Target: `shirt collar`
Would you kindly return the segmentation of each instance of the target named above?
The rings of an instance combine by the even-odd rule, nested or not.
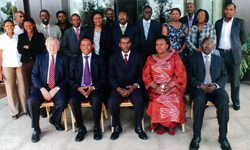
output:
[[[123,25],[119,23],[120,27],[121,29]],[[126,28],[128,24],[127,22],[124,26]]]
[[[79,29],[80,32],[80,26],[77,28],[73,26],[73,27],[76,32],[76,29]]]
[[[54,56],[53,54],[54,58],[54,60],[57,56],[57,52]],[[49,54],[50,58],[52,58],[52,56],[53,55]]]
[[[225,23],[229,23],[233,22],[234,16],[233,16],[229,22],[227,22],[225,21],[225,17],[224,16],[223,23],[225,22]]]
[[[144,18],[143,20],[143,24],[147,23],[146,22],[150,24],[151,23],[151,19],[150,18],[147,22]]]
[[[50,27],[49,23],[47,26],[42,23],[42,24],[44,28],[47,27],[49,28]]]
[[[205,56],[209,56],[207,57],[211,58],[211,52],[212,54],[213,49],[210,53],[210,54],[206,55],[208,54],[205,54],[202,52],[203,57],[205,58]]]
[[[191,20],[193,20],[195,15],[194,13],[193,16],[192,15]],[[188,20],[190,20],[189,16],[187,15]]]
[[[92,51],[90,54],[86,55],[82,53],[82,57],[84,58],[84,56],[89,56],[90,59],[92,55]]]
[[[121,51],[123,56],[126,57],[123,55],[127,54],[129,56],[131,52],[131,51],[130,49],[128,53],[123,53],[125,52]]]

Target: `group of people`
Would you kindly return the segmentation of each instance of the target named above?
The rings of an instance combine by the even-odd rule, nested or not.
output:
[[[0,36],[0,80],[4,79],[8,98],[9,109],[13,119],[18,119],[18,115],[23,112],[31,118],[34,131],[31,138],[32,142],[39,142],[41,131],[39,124],[40,106],[44,101],[54,101],[54,111],[49,121],[57,130],[61,131],[65,129],[61,124],[61,115],[68,102],[71,106],[78,129],[78,133],[74,141],[82,141],[87,131],[83,123],[81,102],[87,98],[92,106],[94,121],[94,139],[99,141],[102,137],[100,126],[100,121],[102,102],[107,104],[112,116],[112,124],[114,131],[109,139],[116,140],[122,131],[120,120],[120,105],[125,98],[129,98],[134,106],[136,122],[135,131],[141,139],[148,139],[147,135],[142,128],[142,122],[145,100],[148,99],[147,113],[151,116],[151,130],[155,129],[159,135],[164,133],[167,127],[170,135],[175,135],[175,127],[186,122],[185,113],[186,109],[184,94],[187,86],[191,98],[194,103],[194,117],[193,130],[194,134],[190,144],[189,150],[198,150],[201,139],[201,129],[207,101],[212,101],[217,109],[220,136],[219,141],[223,150],[232,150],[227,138],[227,126],[229,118],[229,97],[224,88],[229,76],[231,87],[231,95],[234,110],[240,110],[239,95],[240,84],[239,80],[240,66],[242,54],[241,45],[245,43],[247,38],[245,21],[235,17],[236,7],[235,3],[230,3],[225,6],[224,17],[215,23],[215,27],[208,23],[209,17],[207,10],[200,9],[194,14],[195,8],[194,3],[187,3],[187,16],[180,18],[181,12],[179,8],[172,8],[171,13],[171,21],[162,25],[151,19],[152,9],[149,5],[143,8],[143,18],[135,26],[128,23],[129,17],[125,10],[120,10],[118,14],[118,22],[114,23],[114,11],[110,8],[105,11],[107,22],[103,24],[103,14],[97,11],[92,13],[92,26],[86,29],[80,26],[81,18],[78,14],[73,14],[68,22],[66,13],[62,11],[57,12],[58,23],[54,25],[50,24],[50,13],[46,10],[40,10],[41,23],[36,24],[32,18],[25,18],[23,12],[19,11],[15,12],[15,18],[18,23],[15,27],[12,21],[6,20],[3,25],[6,32]],[[16,88],[16,78],[18,83]]]

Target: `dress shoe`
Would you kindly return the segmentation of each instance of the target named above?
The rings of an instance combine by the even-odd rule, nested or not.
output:
[[[199,148],[199,144],[201,140],[200,136],[196,136],[198,137],[193,137],[192,141],[191,141],[189,149],[192,150],[198,150]]]
[[[147,135],[146,134],[143,130],[142,127],[138,126],[135,127],[135,132],[138,134],[139,138],[144,140],[148,139]]]
[[[34,131],[32,135],[31,141],[34,142],[34,143],[39,141],[40,140],[40,136],[41,132],[40,128],[38,129],[34,129]]]
[[[87,131],[85,127],[81,128],[79,128],[78,133],[75,139],[76,142],[79,142],[83,140],[85,135],[87,134]]]
[[[234,111],[235,109],[236,111],[240,110],[240,105],[238,104],[233,104]]]
[[[62,131],[66,129],[61,125],[62,124],[56,123],[56,122],[52,117],[50,117],[49,122],[55,126],[56,130]]]
[[[100,127],[96,126],[94,128],[94,138],[95,140],[99,140],[103,137],[102,136],[101,132]]]
[[[231,147],[227,139],[228,138],[219,138],[218,140],[221,145],[221,149],[224,150],[231,150]]]
[[[118,125],[119,126],[115,126],[114,129],[114,131],[111,135],[110,139],[112,140],[116,140],[119,136],[119,135],[122,131],[122,127]]]

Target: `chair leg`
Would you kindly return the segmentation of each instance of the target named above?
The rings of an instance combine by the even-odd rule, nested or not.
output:
[[[50,109],[49,106],[44,107],[46,108],[47,118],[50,118],[50,114],[49,113]]]
[[[68,131],[67,124],[66,110],[65,108],[63,112],[62,111],[62,116],[64,123],[65,131]]]
[[[145,133],[144,119],[144,116],[142,119],[142,128]]]
[[[190,108],[190,118],[193,119],[193,106],[194,104],[192,100]]]
[[[183,123],[182,126],[182,131],[184,134],[185,130],[185,123]]]
[[[72,128],[73,132],[75,132],[75,119],[72,111],[71,108],[70,104],[68,104],[68,108],[70,112],[71,116]]]
[[[103,113],[101,111],[101,118],[100,122],[101,124],[102,132],[104,132],[104,122]]]
[[[107,111],[105,106],[103,102],[102,105],[102,110],[104,114],[106,120],[107,119],[108,119]]]

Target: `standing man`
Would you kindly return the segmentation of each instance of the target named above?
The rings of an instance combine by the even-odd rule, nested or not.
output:
[[[112,31],[114,44],[112,50],[113,51],[112,53],[120,52],[121,50],[120,45],[119,47],[120,40],[123,35],[125,35],[129,37],[131,42],[132,42],[131,50],[133,51],[137,51],[139,46],[140,41],[139,32],[137,27],[129,24],[128,22],[129,18],[128,13],[124,10],[123,10],[119,12],[118,16],[119,24],[114,27]]]
[[[242,54],[241,45],[242,45],[246,42],[247,38],[247,31],[246,26],[244,20],[234,17],[234,16],[236,12],[236,6],[234,3],[230,3],[226,5],[224,12],[224,18],[217,21],[216,20],[215,26],[217,38],[217,48],[220,52],[221,57],[223,57],[225,62],[225,64],[230,81],[231,89],[231,97],[233,104],[234,111],[235,110],[239,110],[240,108],[239,92],[240,90],[240,66],[242,59]]]
[[[156,53],[155,45],[157,37],[159,37],[161,34],[161,25],[157,21],[151,20],[152,12],[152,8],[149,6],[144,6],[142,14],[143,14],[143,18],[142,20],[137,22],[137,26],[139,30],[140,34],[139,33],[140,39],[140,46],[139,50],[143,56],[144,60],[145,62],[147,58],[147,57],[155,53]]]
[[[49,24],[50,19],[50,15],[48,11],[46,10],[41,10],[40,12],[40,16],[39,16],[41,20],[41,23],[37,24],[36,23],[36,27],[38,31],[39,32],[43,34],[45,38],[52,37],[57,38],[60,42],[61,40],[62,34],[60,28],[56,25]]]
[[[188,69],[188,80],[190,84],[191,88],[190,93],[194,103],[193,110],[194,117],[193,128],[194,135],[189,148],[191,150],[199,150],[199,144],[201,140],[201,131],[204,115],[204,113],[208,99],[214,104],[217,109],[217,117],[219,125],[219,141],[221,145],[221,150],[231,150],[231,147],[227,139],[227,126],[229,119],[229,108],[228,104],[229,100],[227,92],[225,90],[225,86],[227,82],[227,75],[225,67],[224,60],[220,57],[213,54],[211,52],[213,48],[213,42],[211,38],[204,38],[201,45],[202,49],[202,53],[197,53],[191,56],[189,60]]]
[[[195,9],[195,5],[193,3],[189,2],[187,5],[186,10],[188,14],[188,15],[181,18],[180,17],[180,22],[187,24],[190,29],[192,27],[190,26],[197,24],[198,22],[195,16],[195,12],[194,14]]]
[[[136,124],[135,131],[141,139],[146,139],[148,138],[146,134],[142,129],[142,120],[144,108],[143,90],[142,71],[144,63],[141,55],[136,52],[131,50],[132,43],[128,36],[121,36],[119,45],[122,50],[114,54],[110,57],[109,68],[109,81],[112,87],[110,97],[108,104],[112,118],[112,127],[114,127],[114,131],[109,139],[113,140],[117,139],[122,131],[122,127],[120,121],[120,105],[125,98],[129,98],[133,104],[135,112]]]
[[[90,103],[92,106],[93,115],[95,123],[94,129],[94,139],[99,141],[102,137],[100,127],[100,123],[101,111],[102,107],[101,102],[103,97],[102,93],[107,79],[106,65],[103,58],[97,55],[93,52],[93,43],[89,38],[85,38],[81,40],[80,47],[82,53],[70,61],[70,84],[72,89],[71,92],[71,97],[69,101],[76,121],[76,123],[79,128],[78,133],[75,139],[75,141],[79,142],[83,140],[84,136],[87,132],[86,128],[83,124],[82,112],[81,107],[81,102],[85,99],[89,99]]]
[[[25,18],[25,16],[23,12],[21,11],[17,11],[15,14],[15,20],[17,21],[17,25],[15,26],[14,33],[18,34],[19,35],[23,33],[24,33],[23,21]]]
[[[68,22],[68,19],[65,11],[60,10],[60,12],[59,10],[56,14],[57,20],[58,18],[58,23],[55,25],[58,25],[60,28],[63,36],[65,30],[73,26],[72,25],[72,24]]]
[[[114,10],[110,8],[109,8],[105,10],[106,22],[104,25],[106,27],[110,27],[111,29],[115,26],[114,17]]]
[[[79,15],[77,14],[73,14],[71,17],[71,23],[73,26],[67,30],[65,32],[62,39],[61,46],[60,48],[62,52],[72,58],[78,56],[80,54],[81,54],[80,46],[80,42],[86,35],[86,30],[80,26],[81,20]]]
[[[38,142],[40,138],[41,130],[39,126],[39,116],[40,108],[41,104],[45,101],[53,101],[54,107],[53,115],[50,117],[49,122],[55,126],[56,130],[63,131],[64,127],[61,124],[61,117],[62,113],[67,105],[68,96],[67,94],[69,90],[68,80],[69,74],[69,58],[65,55],[59,52],[58,53],[59,46],[59,42],[56,38],[48,37],[45,44],[48,52],[38,55],[35,62],[32,72],[32,79],[33,85],[31,89],[31,95],[28,101],[28,106],[32,121],[32,128],[35,128],[31,138],[32,142]]]

